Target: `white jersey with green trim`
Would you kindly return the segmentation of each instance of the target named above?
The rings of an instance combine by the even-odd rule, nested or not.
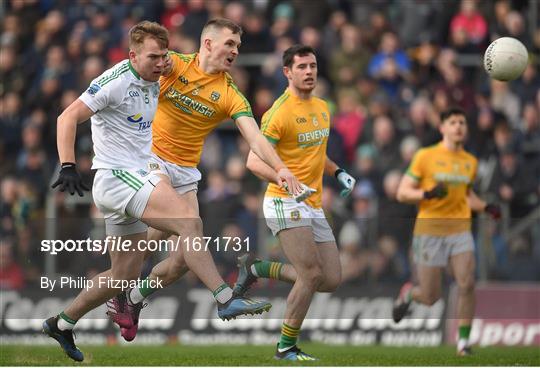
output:
[[[89,88],[78,98],[95,113],[91,118],[92,128],[92,137],[95,156],[94,156],[92,169],[135,169],[145,168],[150,158],[152,137],[151,128],[157,106],[159,94],[159,82],[151,82],[143,80],[133,68],[130,61],[126,59],[109,69],[92,81]]]

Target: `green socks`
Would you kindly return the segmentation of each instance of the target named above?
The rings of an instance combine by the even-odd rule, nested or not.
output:
[[[466,325],[464,326],[459,326],[459,339],[467,339],[468,341],[470,334],[471,330],[471,326],[470,325]]]
[[[280,278],[282,268],[283,264],[279,262],[261,261],[256,261],[251,267],[251,271],[255,276],[263,278],[269,278],[279,280]]]
[[[289,325],[285,323],[283,323],[281,331],[281,335],[280,340],[277,348],[281,351],[287,350],[296,344],[298,336],[300,332],[300,328],[296,328]]]
[[[132,289],[130,293],[129,294],[129,298],[132,303],[135,304],[142,302],[145,298],[153,293],[158,289],[154,288],[153,288],[149,285],[151,284],[149,279],[148,277],[142,281],[140,286],[141,287]]]

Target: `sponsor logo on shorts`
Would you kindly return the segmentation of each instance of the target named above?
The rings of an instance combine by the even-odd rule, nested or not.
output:
[[[291,220],[294,221],[299,221],[301,217],[300,212],[299,210],[295,210],[291,212]]]
[[[144,177],[148,175],[149,173],[146,171],[142,169],[138,169],[140,170],[137,170],[137,172],[140,176]]]

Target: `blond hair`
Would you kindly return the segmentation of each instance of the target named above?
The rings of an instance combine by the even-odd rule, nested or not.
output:
[[[168,30],[159,24],[155,22],[146,21],[142,21],[131,28],[129,32],[129,45],[130,49],[138,48],[143,44],[146,38],[151,38],[157,41],[160,47],[164,48],[168,48],[169,42],[169,35]]]

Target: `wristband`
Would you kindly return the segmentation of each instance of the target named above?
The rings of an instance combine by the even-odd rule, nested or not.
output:
[[[341,168],[339,168],[335,171],[334,175],[337,180],[338,175],[343,172],[345,172],[345,170]]]

